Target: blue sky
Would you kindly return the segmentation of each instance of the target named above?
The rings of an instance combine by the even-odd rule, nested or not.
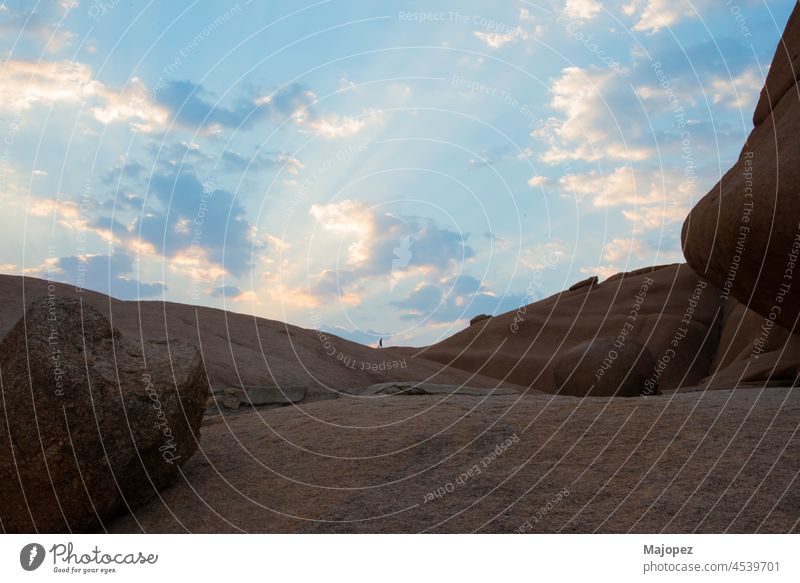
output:
[[[682,260],[678,232],[686,214],[732,164],[752,126],[752,110],[794,1],[663,0],[499,2],[212,2],[79,1],[5,1],[0,9],[0,46],[4,60],[0,86],[0,201],[0,271],[56,279],[128,299],[160,299],[213,306],[333,331],[367,343],[425,344],[454,333],[477,314],[505,312],[561,290],[581,278]]]

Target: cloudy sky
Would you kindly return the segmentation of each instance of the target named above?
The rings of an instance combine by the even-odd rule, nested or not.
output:
[[[733,163],[752,125],[752,110],[794,0],[684,0],[396,1],[277,1],[11,0],[0,3],[0,141],[0,271],[65,281],[126,299],[162,299],[213,306],[329,330],[366,343],[425,344],[457,331],[479,313],[500,313],[557,292],[582,278],[682,260],[678,236],[685,213]]]

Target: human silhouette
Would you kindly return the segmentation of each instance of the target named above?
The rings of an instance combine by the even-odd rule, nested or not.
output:
[[[383,346],[383,342],[382,338],[379,339],[378,348],[382,348]]]

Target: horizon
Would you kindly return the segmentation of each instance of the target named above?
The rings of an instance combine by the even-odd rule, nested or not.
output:
[[[182,6],[63,0],[55,3],[3,2],[0,9],[5,74],[0,129],[5,143],[0,166],[0,192],[4,207],[0,272],[55,280],[123,299],[162,300],[217,308],[322,330],[365,344],[428,345],[462,330],[476,314],[499,314],[552,295],[585,278],[681,261],[680,227],[689,210],[733,164],[752,126],[752,111],[794,1],[725,3],[695,2],[622,1],[601,5],[583,0],[505,3],[488,11],[477,3],[442,2],[434,10],[403,1],[365,7],[330,1],[303,4],[242,2],[226,9],[205,1]]]

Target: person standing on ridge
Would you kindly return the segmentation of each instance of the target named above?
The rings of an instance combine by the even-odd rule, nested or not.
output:
[[[383,348],[383,339],[381,338],[379,339],[378,348]]]

